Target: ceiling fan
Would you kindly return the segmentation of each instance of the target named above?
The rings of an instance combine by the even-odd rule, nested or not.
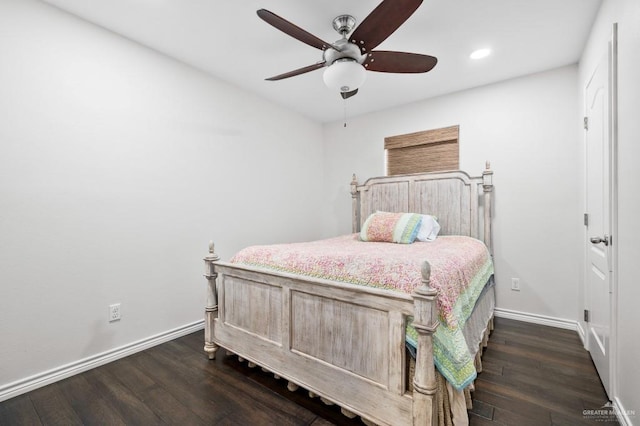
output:
[[[379,51],[373,50],[386,39],[408,19],[421,4],[423,0],[383,0],[362,22],[351,34],[356,22],[352,15],[340,15],[333,20],[333,28],[343,37],[333,43],[326,42],[279,16],[265,9],[257,10],[258,16],[269,24],[301,42],[323,51],[323,58],[321,62],[265,79],[269,81],[277,81],[326,67],[323,78],[327,86],[338,91],[344,99],[354,96],[366,78],[366,71],[394,73],[422,73],[430,71],[437,64],[437,58],[421,54],[390,51]]]

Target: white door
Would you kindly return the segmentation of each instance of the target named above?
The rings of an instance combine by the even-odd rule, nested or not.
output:
[[[588,121],[585,123],[586,133],[586,205],[588,217],[586,236],[586,288],[587,308],[589,312],[587,326],[587,345],[606,391],[610,394],[611,336],[612,292],[612,264],[611,260],[612,240],[612,190],[611,167],[614,121],[612,96],[614,92],[612,67],[613,61],[612,44],[602,57],[585,89],[586,115]]]

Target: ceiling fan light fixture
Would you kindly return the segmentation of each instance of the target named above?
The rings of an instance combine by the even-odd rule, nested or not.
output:
[[[333,64],[326,68],[323,75],[323,79],[327,87],[335,91],[343,93],[350,92],[360,88],[364,84],[366,77],[366,71],[364,67],[354,59],[348,58],[343,58],[335,61]]]

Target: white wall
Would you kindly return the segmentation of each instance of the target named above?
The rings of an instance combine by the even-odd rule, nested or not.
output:
[[[0,392],[14,381],[202,319],[205,290],[201,258],[206,254],[208,239],[214,239],[223,258],[249,244],[318,238],[322,231],[307,224],[321,222],[321,201],[310,195],[322,191],[322,126],[133,43],[34,0],[1,0],[0,5],[0,387]],[[121,302],[122,321],[107,324],[107,305]]]
[[[324,228],[327,235],[350,232],[351,204],[348,185],[353,172],[363,181],[369,177],[384,174],[383,137],[460,124],[460,168],[478,176],[483,169],[485,160],[491,160],[495,185],[494,250],[497,284],[497,304],[500,308],[576,321],[578,283],[580,223],[581,218],[579,164],[576,160],[580,131],[577,86],[577,66],[570,66],[554,70],[412,104],[403,107],[351,119],[346,128],[339,122],[325,125],[325,187],[327,203]],[[511,277],[519,277],[522,290],[518,292],[510,291]]]
[[[635,411],[635,416],[630,415],[629,420],[635,424],[640,424],[640,396],[636,388],[640,382],[640,335],[638,328],[640,317],[638,306],[640,299],[640,246],[638,242],[640,235],[640,196],[638,190],[640,179],[640,168],[637,163],[640,158],[640,81],[640,3],[636,0],[604,0],[580,63],[580,89],[584,88],[599,56],[609,41],[613,22],[618,22],[618,177],[619,181],[618,196],[618,234],[613,236],[618,252],[618,305],[617,320],[618,324],[617,367],[618,376],[612,397],[616,399],[623,411]]]

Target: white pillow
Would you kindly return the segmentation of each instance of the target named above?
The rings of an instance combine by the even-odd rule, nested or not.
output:
[[[435,217],[431,215],[422,215],[422,221],[417,236],[415,240],[423,242],[434,241],[436,238],[441,228]]]

